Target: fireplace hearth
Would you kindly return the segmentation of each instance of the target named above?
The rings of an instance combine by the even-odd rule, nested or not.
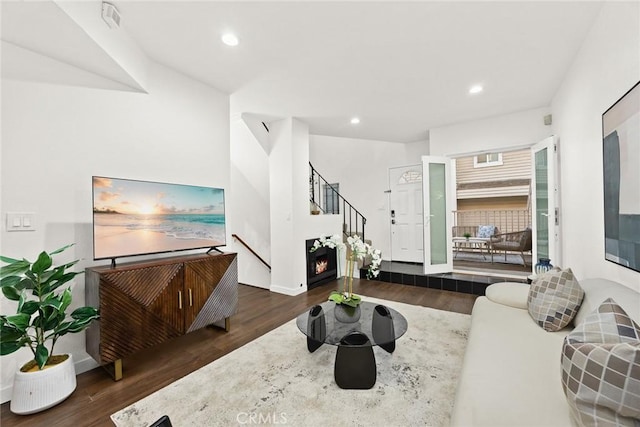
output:
[[[337,279],[337,252],[335,248],[321,247],[314,252],[310,252],[314,242],[316,239],[306,240],[307,277],[307,289],[311,289],[324,283]]]

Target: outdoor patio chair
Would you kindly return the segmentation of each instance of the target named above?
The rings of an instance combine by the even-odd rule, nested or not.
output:
[[[524,267],[527,266],[524,253],[532,250],[532,233],[530,228],[521,231],[497,234],[491,238],[489,243],[491,255],[491,262],[494,262],[493,258],[495,253],[498,251],[504,251],[505,255],[505,263],[507,259],[507,252],[519,252],[522,258]]]

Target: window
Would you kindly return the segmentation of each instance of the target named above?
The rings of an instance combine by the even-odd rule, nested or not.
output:
[[[502,153],[485,153],[474,156],[474,168],[494,166],[502,165],[503,163],[502,157]]]
[[[339,205],[339,186],[338,182],[333,184],[325,185],[323,186],[324,214],[340,214]]]
[[[398,184],[408,184],[422,182],[422,175],[421,171],[418,171],[411,170],[404,172],[400,178],[398,180]]]

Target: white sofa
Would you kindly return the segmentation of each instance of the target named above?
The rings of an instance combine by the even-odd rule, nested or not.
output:
[[[451,419],[451,426],[574,426],[561,383],[561,358],[563,339],[585,316],[592,312],[607,298],[612,297],[636,323],[640,324],[640,293],[615,282],[603,279],[588,279],[578,281],[585,292],[585,298],[572,324],[559,332],[546,332],[532,320],[527,310],[527,299],[529,285],[518,283],[500,283],[488,286],[486,296],[477,298],[472,313],[472,323]]]

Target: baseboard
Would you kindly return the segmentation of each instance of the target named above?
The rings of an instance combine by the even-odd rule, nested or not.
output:
[[[5,403],[9,401],[10,401],[12,392],[12,385],[4,387],[0,390],[0,403]]]
[[[297,288],[294,289],[286,287],[283,287],[275,285],[271,285],[270,290],[270,291],[287,295],[292,296],[296,296],[306,292],[307,291],[307,287],[305,286],[301,286]]]
[[[79,360],[74,363],[76,374],[76,376],[82,373],[86,372],[100,366],[94,359],[87,355],[87,356]],[[11,400],[12,390],[13,385],[12,384],[2,388],[0,391],[0,403],[5,403]],[[74,359],[76,357],[74,354]]]

